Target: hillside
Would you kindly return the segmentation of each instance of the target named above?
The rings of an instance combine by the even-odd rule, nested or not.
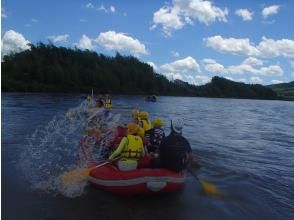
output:
[[[140,61],[136,58],[131,56],[122,56],[118,54],[114,57],[110,57],[90,51],[82,51],[78,49],[72,49],[39,43],[36,46],[32,45],[31,49],[20,53],[4,57],[2,64],[2,91],[42,92],[66,92],[85,93],[91,91],[92,87],[97,92],[105,92],[121,94],[146,94],[181,95],[193,95],[193,88],[189,86],[183,87],[171,82],[162,75],[154,73],[153,68],[149,65]]]
[[[214,77],[210,83],[200,86],[196,86],[180,80],[170,81],[165,76],[155,73],[152,67],[146,63],[140,61],[136,58],[131,56],[123,56],[117,53],[115,57],[111,57],[89,51],[82,51],[78,49],[72,49],[39,43],[36,45],[31,45],[31,50],[24,51],[20,53],[4,57],[2,63],[2,91],[35,92],[49,92],[88,93],[93,87],[95,93],[102,93],[106,92],[114,94],[149,94],[166,95],[191,96],[234,98],[267,99],[278,99],[277,94],[269,88],[261,85],[249,85],[232,81],[219,77]]]
[[[203,90],[203,91],[208,93],[208,96],[218,97],[235,98],[261,99],[277,99],[277,93],[272,90],[264,86],[257,84],[250,84],[250,85],[243,83],[239,82],[235,82],[224,78],[218,77],[213,77],[210,83],[207,84],[202,86],[199,86],[199,89]]]
[[[266,87],[270,88],[276,92],[281,99],[290,100],[294,100],[294,81],[287,83],[273,84]]]

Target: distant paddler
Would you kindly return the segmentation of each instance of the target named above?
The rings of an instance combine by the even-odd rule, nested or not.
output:
[[[149,118],[149,113],[145,111],[143,111],[139,113],[140,123],[140,125],[144,130],[146,132],[151,129],[152,129],[152,124]]]
[[[109,94],[106,94],[105,103],[105,109],[107,110],[111,110],[112,106],[112,102]]]
[[[139,124],[140,121],[139,116],[139,112],[140,114],[139,110],[135,109],[134,108],[131,112],[132,118],[132,122],[138,124]]]
[[[104,103],[102,99],[100,98],[99,97],[96,101],[95,107],[93,108],[91,108],[88,110],[91,114],[88,119],[88,123],[89,122],[94,119],[94,118],[100,114],[104,111]]]
[[[112,102],[111,98],[109,94],[106,94],[105,103],[105,107],[104,105],[105,109],[105,116],[109,119],[111,119],[113,116],[111,111],[112,107]]]
[[[82,112],[83,112],[83,109],[87,111],[90,109],[93,104],[92,99],[92,98],[89,94],[82,103],[82,107],[73,109],[70,111],[66,113],[66,117],[71,120],[76,117],[76,116]]]

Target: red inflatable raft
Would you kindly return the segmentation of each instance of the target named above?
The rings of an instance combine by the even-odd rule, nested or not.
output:
[[[146,194],[151,194],[165,192],[172,192],[181,189],[183,186],[185,181],[185,177],[184,173],[176,173],[162,168],[158,169],[142,168],[130,171],[121,171],[116,167],[112,165],[105,165],[105,166],[97,168],[91,171],[88,180],[98,188],[112,193],[125,195]]]

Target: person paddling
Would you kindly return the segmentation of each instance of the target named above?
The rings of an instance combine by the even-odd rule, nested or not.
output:
[[[155,118],[153,122],[153,128],[146,132],[146,138],[148,143],[147,145],[148,153],[158,153],[160,145],[162,140],[165,136],[164,130],[162,128],[163,124],[163,120],[160,118]]]
[[[149,118],[149,113],[145,111],[143,111],[139,113],[140,122],[140,126],[144,129],[145,132],[151,129],[152,128],[152,124]]]
[[[171,122],[171,132],[168,136],[163,139],[159,147],[159,152],[160,166],[167,169],[177,172],[179,172],[185,169],[187,165],[191,165],[200,167],[199,163],[193,159],[192,150],[190,145],[188,141],[185,137],[182,136],[182,132],[183,126],[182,120],[177,119],[173,122]]]
[[[138,160],[144,156],[144,148],[142,139],[139,135],[139,127],[137,124],[133,123],[129,123],[127,126],[127,136],[122,139],[117,149],[113,152],[109,158],[109,160],[113,160],[115,158],[119,156],[121,156],[121,158],[118,162],[118,168],[123,171],[132,170],[136,169],[138,165]]]

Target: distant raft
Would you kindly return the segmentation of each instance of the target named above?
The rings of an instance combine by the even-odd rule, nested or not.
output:
[[[99,189],[116,194],[123,195],[153,194],[161,193],[166,192],[173,192],[181,189],[184,185],[185,180],[185,176],[184,172],[176,173],[163,168],[154,169],[148,168],[139,168],[134,170],[128,171],[120,171],[116,166],[112,165],[106,165],[95,169],[91,171],[88,180],[90,182]]]
[[[145,98],[145,101],[152,102],[156,102],[157,100],[156,96],[154,95],[150,96],[146,96]]]

